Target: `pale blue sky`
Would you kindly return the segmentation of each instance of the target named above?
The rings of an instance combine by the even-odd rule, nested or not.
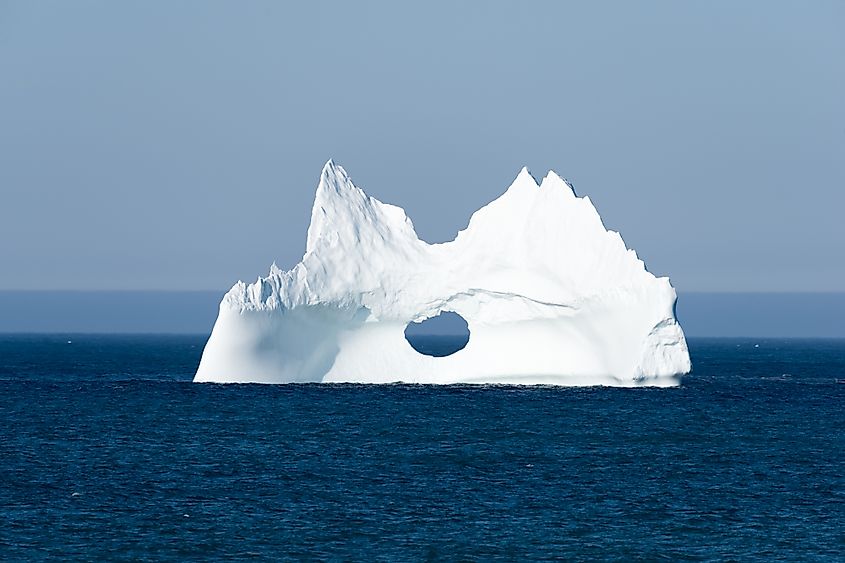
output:
[[[442,242],[464,227],[472,211],[501,193],[524,164],[539,176],[552,167],[592,198],[608,226],[617,229],[656,274],[669,275],[680,291],[844,291],[845,282],[845,2],[580,2],[474,3],[92,2],[0,2],[0,289],[227,289],[235,280],[265,274],[272,261],[289,268],[301,257],[314,188],[323,162],[333,156],[372,196],[405,207],[423,239]]]

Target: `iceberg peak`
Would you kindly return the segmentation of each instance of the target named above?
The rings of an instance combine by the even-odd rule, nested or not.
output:
[[[508,189],[506,193],[512,190],[519,191],[525,190],[526,191],[533,191],[538,189],[539,185],[534,177],[530,172],[527,167],[523,167],[520,171]]]
[[[547,174],[540,183],[540,187],[545,189],[562,190],[565,194],[577,197],[577,195],[572,184],[560,176],[553,170],[549,170]]]
[[[516,180],[524,182],[532,182],[536,186],[538,185],[536,180],[533,175],[527,167],[528,166],[523,166],[517,176]]]
[[[372,216],[373,201],[362,191],[354,185],[343,167],[336,164],[330,159],[324,166],[318,183],[312,208],[311,219],[306,239],[306,253],[312,251],[320,238],[330,233],[339,233],[345,226],[366,221],[366,216]]]
[[[354,186],[344,168],[334,163],[333,160],[329,160],[323,167],[317,189],[318,196],[321,192],[334,193],[340,193],[351,190]]]

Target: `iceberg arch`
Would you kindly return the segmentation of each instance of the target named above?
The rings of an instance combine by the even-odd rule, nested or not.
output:
[[[272,265],[268,276],[249,284],[238,281],[224,297],[194,380],[198,382],[288,383],[293,382],[427,383],[436,384],[465,383],[651,386],[674,386],[691,367],[686,341],[674,314],[676,294],[667,277],[654,277],[617,233],[606,229],[588,197],[577,197],[569,183],[552,171],[538,184],[524,167],[504,194],[472,215],[468,225],[453,241],[431,245],[419,239],[403,209],[371,198],[353,184],[344,169],[330,160],[323,168],[314,201],[304,257],[289,272]],[[468,321],[471,337],[466,347],[444,358],[418,354],[403,337],[407,324],[433,317],[444,311],[453,311]]]

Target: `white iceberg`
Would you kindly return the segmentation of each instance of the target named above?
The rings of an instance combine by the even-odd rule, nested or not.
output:
[[[354,185],[343,168],[329,161],[322,171],[313,207],[305,254],[294,268],[285,272],[273,265],[268,276],[249,284],[238,282],[224,297],[194,380],[198,382],[257,383],[327,382],[452,384],[457,383],[649,386],[674,386],[691,367],[686,341],[674,314],[676,294],[667,278],[652,275],[616,231],[607,231],[588,197],[577,197],[569,184],[552,171],[538,184],[525,168],[502,196],[473,214],[466,229],[450,242],[432,245],[420,240],[403,209],[371,198]],[[403,332],[408,324],[436,316],[442,312],[454,312],[466,319],[471,335],[465,348],[446,357],[425,356],[411,347]]]

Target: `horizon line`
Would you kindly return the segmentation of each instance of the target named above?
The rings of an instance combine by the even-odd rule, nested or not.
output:
[[[228,292],[231,286],[224,289],[211,289],[207,288],[193,289],[140,288],[53,288],[47,289],[41,288],[37,289],[27,288],[0,288],[0,293],[209,293]],[[720,294],[724,295],[739,294],[766,294],[770,295],[787,294],[845,294],[845,289],[830,289],[814,290],[810,289],[778,290],[761,289],[757,290],[712,290],[706,289],[680,290],[675,286],[677,294]]]

